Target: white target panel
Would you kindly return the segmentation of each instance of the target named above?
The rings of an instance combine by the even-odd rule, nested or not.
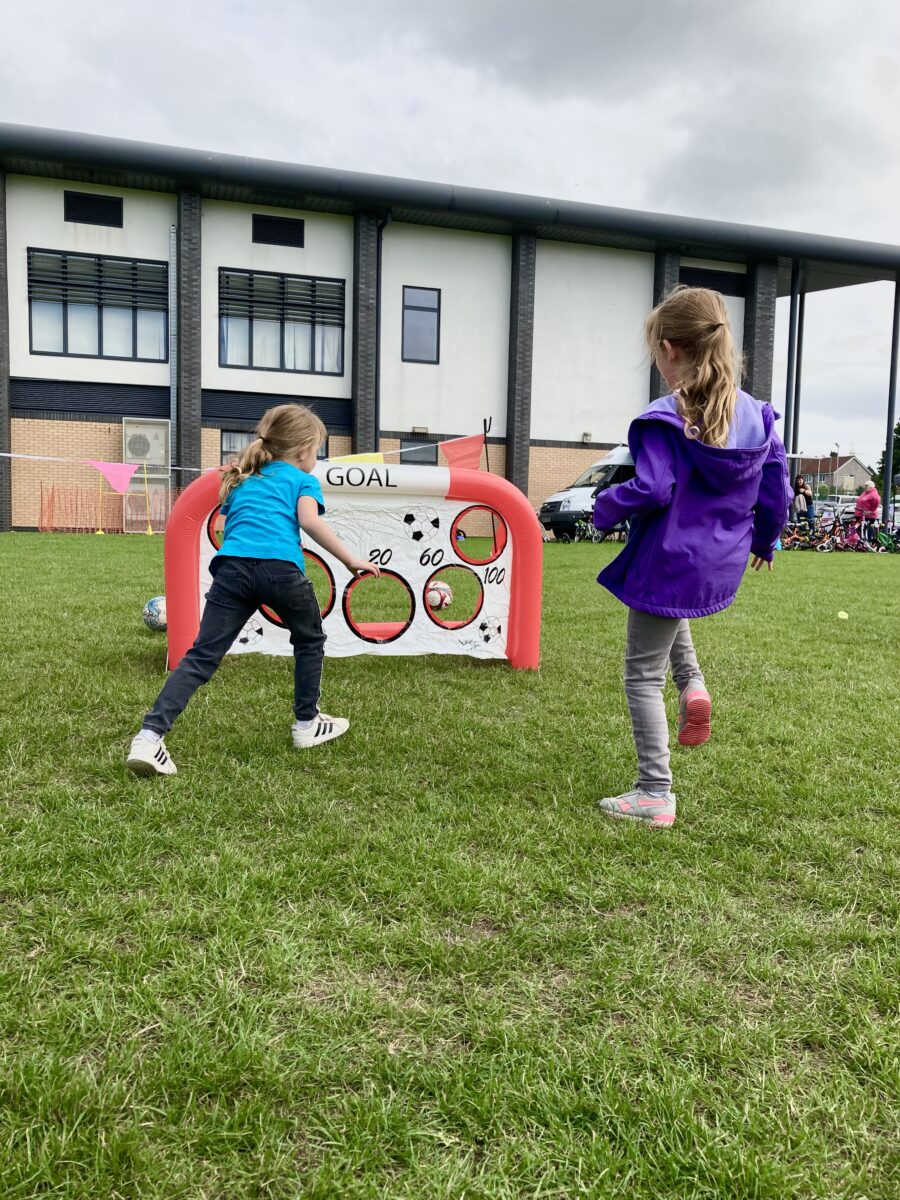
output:
[[[326,656],[343,657],[364,653],[387,655],[450,654],[511,661],[516,666],[536,666],[539,652],[541,535],[534,512],[520,492],[504,480],[478,471],[394,464],[322,462],[315,467],[326,505],[325,520],[355,556],[378,566],[382,577],[356,577],[304,533],[301,538],[307,573],[317,592],[326,636]],[[210,565],[221,539],[217,473],[200,478],[180,497],[167,529],[166,566],[171,666],[175,664],[194,639],[211,580]],[[232,653],[292,654],[289,635],[276,612],[263,608],[252,617],[231,648]]]

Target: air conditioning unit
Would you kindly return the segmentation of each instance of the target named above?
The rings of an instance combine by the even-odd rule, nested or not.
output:
[[[122,424],[123,434],[123,462],[145,467],[148,475],[168,477],[171,465],[170,452],[170,421],[166,419],[153,420],[140,418],[123,418]]]

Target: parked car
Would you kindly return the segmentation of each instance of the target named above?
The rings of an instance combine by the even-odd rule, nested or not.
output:
[[[567,489],[554,493],[543,502],[539,511],[539,518],[543,527],[552,533],[557,541],[570,541],[574,535],[576,523],[587,513],[592,513],[594,499],[598,492],[632,478],[635,474],[633,460],[627,447],[621,446],[611,451],[606,457],[593,464],[576,479]]]
[[[816,500],[816,516],[821,517],[823,521],[828,521],[835,515],[839,521],[848,521],[857,510],[857,496],[827,496],[822,500]],[[881,522],[881,505],[878,505],[877,520]]]

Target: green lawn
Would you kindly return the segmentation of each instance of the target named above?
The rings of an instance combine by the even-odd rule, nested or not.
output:
[[[680,816],[673,831],[656,832],[600,817],[594,800],[632,783],[633,752],[620,682],[624,612],[592,579],[616,548],[546,545],[543,670],[532,674],[456,658],[328,660],[323,705],[353,720],[347,737],[311,753],[290,748],[291,661],[250,655],[228,660],[168,738],[179,776],[135,782],[122,769],[127,741],[163,678],[164,640],[141,625],[142,603],[162,590],[161,538],[17,535],[0,536],[3,610],[0,659],[2,804],[0,903],[0,1196],[154,1200],[274,1198],[590,1197],[896,1200],[900,1192],[900,983],[897,827],[900,804],[900,561],[890,556],[779,555],[775,575],[748,578],[733,609],[695,625],[695,638],[715,701],[713,741],[673,755]]]

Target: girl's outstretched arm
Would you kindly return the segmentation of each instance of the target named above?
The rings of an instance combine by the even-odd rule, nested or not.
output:
[[[762,470],[762,475],[757,502],[754,508],[754,517],[751,550],[753,557],[772,563],[775,545],[784,528],[793,494],[789,484],[785,449],[779,438],[773,434],[768,456]]]
[[[633,516],[665,508],[671,499],[675,481],[669,435],[657,422],[645,421],[640,424],[647,427],[640,431],[640,441],[635,466],[636,475],[631,480],[603,491],[596,497],[594,509],[594,525],[601,529],[608,529]]]
[[[318,513],[318,503],[313,496],[301,496],[298,503],[298,517],[301,528],[325,550],[343,563],[350,572],[356,575],[370,573],[376,577],[381,574],[377,566],[364,560],[357,558],[333,531]]]

